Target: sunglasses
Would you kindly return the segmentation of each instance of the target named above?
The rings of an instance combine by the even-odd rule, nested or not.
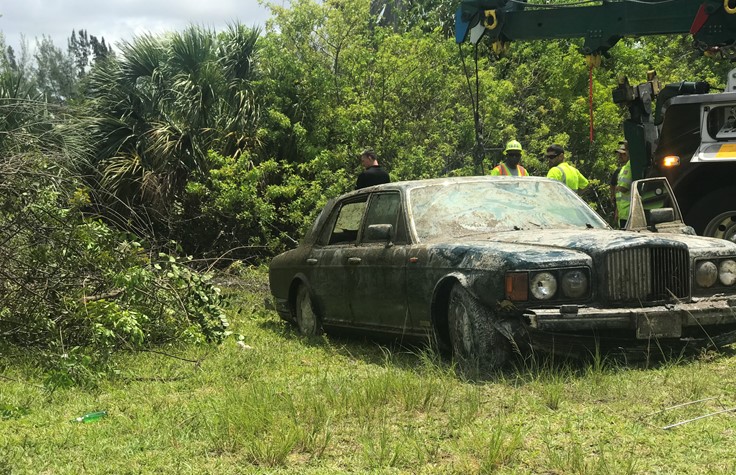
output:
[[[547,154],[546,157],[548,159],[553,159],[559,156],[561,154],[559,153],[555,154]]]

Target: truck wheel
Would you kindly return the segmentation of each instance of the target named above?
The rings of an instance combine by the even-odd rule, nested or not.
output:
[[[730,240],[736,242],[736,210],[730,210],[716,216],[709,222],[702,235]]]
[[[315,311],[312,304],[310,295],[306,285],[300,285],[297,291],[295,313],[297,314],[295,319],[300,333],[306,336],[319,336],[322,332],[321,320]]]
[[[704,197],[693,205],[688,214],[685,223],[693,227],[698,235],[727,239],[732,240],[736,239],[736,188],[729,188],[719,190]]]
[[[449,332],[454,356],[463,372],[470,376],[486,376],[493,370],[501,367],[506,363],[511,355],[511,345],[507,338],[498,332],[491,321],[493,317],[490,311],[483,306],[459,283],[455,283],[451,290],[449,298],[448,318]]]

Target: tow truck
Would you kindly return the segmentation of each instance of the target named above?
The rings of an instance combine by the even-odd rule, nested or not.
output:
[[[623,123],[624,136],[628,142],[633,178],[666,177],[672,188],[686,224],[692,226],[698,234],[736,241],[736,68],[728,73],[725,92],[711,93],[709,84],[701,81],[686,81],[662,86],[654,71],[648,72],[646,82],[634,86],[624,77],[613,91],[613,101],[628,108],[629,116]],[[515,41],[575,38],[585,38],[581,51],[591,65],[600,64],[600,60],[621,38],[690,33],[694,47],[710,56],[731,60],[736,58],[736,0],[607,0],[570,3],[530,3],[525,0],[462,0],[455,17],[457,43],[468,41],[476,45],[486,37],[495,52],[501,54]]]

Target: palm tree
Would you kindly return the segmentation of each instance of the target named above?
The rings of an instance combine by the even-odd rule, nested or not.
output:
[[[256,74],[257,46],[260,30],[233,23],[221,34],[194,25],[183,31],[161,36],[144,35],[122,44],[120,54],[98,65],[89,75],[87,96],[91,98],[89,123],[96,145],[94,162],[99,173],[99,183],[109,202],[117,202],[129,210],[142,210],[151,215],[164,217],[181,194],[188,178],[201,178],[208,173],[208,151],[213,150],[223,155],[236,156],[257,146],[256,131],[259,110],[251,86]]]

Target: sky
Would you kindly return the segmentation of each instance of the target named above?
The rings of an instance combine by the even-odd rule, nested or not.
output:
[[[17,48],[20,43],[21,34],[25,35],[31,47],[35,44],[35,38],[44,35],[50,36],[58,47],[66,50],[67,40],[73,30],[86,29],[89,35],[105,38],[106,43],[113,45],[120,40],[131,40],[134,36],[149,32],[154,33],[180,30],[191,24],[209,27],[218,31],[225,29],[230,22],[238,21],[248,26],[258,25],[263,26],[270,15],[268,9],[258,4],[258,0],[0,0],[0,28],[8,44]]]

